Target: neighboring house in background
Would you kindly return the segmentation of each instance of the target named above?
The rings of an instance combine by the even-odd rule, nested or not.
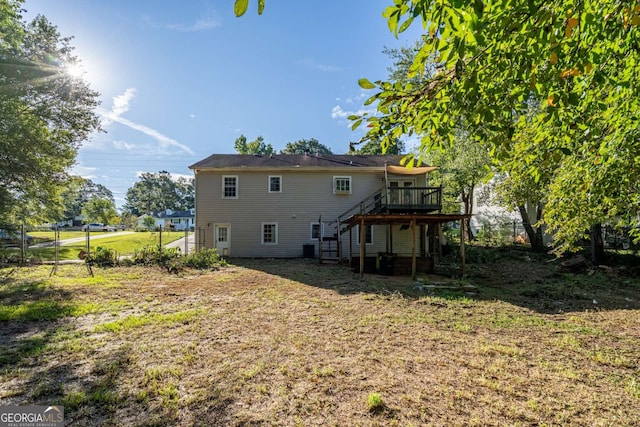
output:
[[[190,230],[194,228],[195,220],[195,209],[186,210],[176,211],[169,209],[162,212],[154,212],[137,217],[137,223],[139,228],[144,228],[145,226],[143,222],[145,217],[150,216],[154,219],[155,223],[154,228],[172,229],[177,231]]]
[[[56,223],[52,224],[55,228],[56,224],[59,227],[79,227],[83,225],[84,220],[84,216],[83,215],[79,215],[75,217],[76,218],[60,221]]]
[[[414,168],[410,170],[400,166],[401,155],[238,155],[214,154],[190,166],[195,176],[196,218],[196,248],[216,248],[221,255],[240,257],[283,257],[319,256],[323,259],[343,259],[366,258],[375,265],[377,253],[392,253],[398,256],[431,256],[426,225],[458,220],[460,215],[433,214],[441,209],[441,187],[429,187],[428,174],[434,167]],[[364,236],[365,244],[360,246],[360,236]],[[361,224],[365,233],[359,233]]]

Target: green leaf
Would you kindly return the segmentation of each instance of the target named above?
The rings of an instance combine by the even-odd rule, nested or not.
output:
[[[364,89],[374,89],[376,86],[367,79],[366,78],[362,78],[358,80],[358,82],[359,86]]]
[[[412,17],[411,17],[405,21],[405,23],[404,21],[400,27],[398,32],[401,33],[405,31],[412,23],[414,18]]]
[[[376,101],[378,99],[379,95],[380,94],[377,94],[367,99],[364,103],[365,106],[369,105]]]
[[[570,149],[565,147],[561,148],[562,153],[566,155],[571,155],[572,153]]]
[[[261,15],[263,13],[265,5],[265,0],[258,0],[258,15]]]
[[[248,8],[248,0],[235,0],[234,8],[234,12],[236,16],[236,17],[240,17],[244,15],[246,12]]]
[[[352,124],[351,129],[354,130],[359,127],[362,122],[362,119],[360,119],[356,121]]]

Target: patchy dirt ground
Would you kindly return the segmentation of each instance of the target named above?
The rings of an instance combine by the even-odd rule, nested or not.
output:
[[[0,269],[0,404],[64,404],[66,421],[74,426],[123,425],[161,426],[224,425],[382,425],[489,426],[517,425],[640,426],[640,281],[632,268],[598,269],[577,274],[561,272],[553,262],[523,253],[504,253],[471,260],[465,280],[431,275],[417,282],[404,278],[367,275],[363,280],[342,266],[320,266],[305,260],[235,260],[230,267],[213,272],[170,275],[158,269],[122,268],[96,271],[93,279],[82,266],[63,266],[49,279],[50,268]]]

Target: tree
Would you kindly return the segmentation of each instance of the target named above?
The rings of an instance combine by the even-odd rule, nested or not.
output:
[[[453,138],[456,118],[463,114],[474,127],[473,135],[489,144],[494,162],[508,170],[513,163],[522,162],[535,183],[550,169],[551,176],[544,190],[548,202],[543,217],[562,250],[570,249],[577,239],[587,236],[591,225],[609,220],[631,225],[640,211],[640,157],[634,154],[640,150],[639,126],[640,88],[636,81],[640,66],[639,32],[640,16],[636,4],[611,0],[575,2],[540,2],[500,0],[487,5],[481,1],[453,4],[446,7],[428,0],[398,0],[383,13],[395,34],[409,27],[417,17],[425,26],[424,42],[411,67],[412,76],[424,72],[428,58],[438,57],[436,73],[418,84],[412,82],[396,85],[392,82],[360,80],[360,86],[378,90],[365,103],[377,102],[377,115],[352,118],[356,124],[367,123],[370,137],[389,139],[412,133],[422,136],[422,151],[449,145]],[[526,143],[531,155],[524,157],[513,156],[514,131],[531,98],[541,100],[542,109],[530,122],[532,137]]]
[[[255,140],[247,143],[246,137],[242,134],[235,142],[234,147],[239,154],[254,154],[270,155],[276,153],[271,144],[265,144],[263,136],[258,136]]]
[[[179,177],[174,181],[175,183],[177,196],[180,203],[176,206],[176,210],[187,210],[195,207],[195,194],[194,179],[192,178]]]
[[[154,230],[156,226],[155,224],[155,220],[152,216],[148,215],[145,215],[142,221],[142,225],[148,230]]]
[[[87,223],[96,222],[108,224],[117,219],[118,215],[113,201],[102,198],[92,198],[83,206],[82,213]]]
[[[422,157],[426,163],[439,166],[439,170],[435,174],[440,175],[443,186],[443,191],[445,212],[458,212],[461,203],[463,214],[473,215],[475,189],[488,174],[491,163],[487,147],[479,141],[475,140],[471,134],[473,128],[467,125],[467,118],[463,115],[457,118],[457,125],[453,130],[454,136],[449,147],[445,150],[441,148],[422,153]],[[421,42],[416,42],[410,47],[403,47],[399,49],[392,49],[386,48],[382,51],[393,60],[393,66],[388,68],[390,81],[406,84],[410,83],[414,85],[419,85],[435,73],[436,65],[435,57],[425,62],[423,73],[410,73],[411,68],[421,48]],[[474,239],[470,217],[465,222],[468,240]],[[376,139],[369,139],[363,148],[368,146],[383,147],[384,143]],[[399,138],[394,138],[389,149],[398,146]]]
[[[21,1],[5,0],[0,3],[0,134],[0,214],[10,221],[36,222],[57,218],[62,210],[60,195],[67,181],[67,170],[73,165],[79,145],[93,132],[100,129],[98,117],[94,109],[98,104],[98,93],[90,89],[86,82],[68,72],[68,68],[79,66],[79,60],[72,55],[71,38],[61,37],[56,28],[42,16],[38,16],[29,24],[24,22],[20,14]]]
[[[310,139],[302,139],[294,142],[290,142],[286,144],[285,148],[281,152],[281,154],[314,154],[327,155],[332,154],[332,151],[326,146],[320,143],[316,139],[312,138]]]
[[[490,160],[486,147],[474,140],[469,133],[461,127],[456,130],[456,136],[453,143],[445,150],[433,150],[426,155],[426,163],[439,166],[439,173],[442,177],[444,192],[445,203],[452,198],[460,205],[462,204],[464,214],[473,215],[474,197],[477,187],[488,174],[488,167]],[[467,237],[470,241],[474,238],[470,217],[466,221]]]
[[[123,224],[126,229],[135,229],[138,225],[137,221],[137,217],[135,215],[123,213],[120,217],[119,222],[120,220],[120,224]]]
[[[560,155],[548,156],[544,146],[530,143],[535,137],[536,130],[532,123],[539,112],[538,102],[530,101],[527,111],[515,120],[514,127],[514,134],[510,142],[510,148],[502,158],[502,165],[498,165],[500,171],[496,176],[494,188],[496,197],[500,204],[519,212],[533,251],[545,251],[542,220],[547,197],[549,183],[556,172]],[[530,172],[530,164],[522,159],[536,159],[537,175],[533,176]]]
[[[175,181],[169,172],[165,171],[161,171],[157,173],[142,173],[138,181],[127,191],[126,200],[124,207],[125,212],[137,215],[154,212],[164,211],[168,209],[177,210],[185,210],[193,208],[193,179],[189,179],[179,178]]]
[[[109,200],[115,204],[115,200],[112,193],[108,188],[101,184],[95,184],[92,180],[83,178],[78,176],[71,176],[62,192],[63,206],[62,215],[57,219],[64,220],[73,219],[81,214],[84,205],[90,200],[94,198],[99,198]]]
[[[379,140],[370,139],[365,141],[360,142],[364,144],[360,148],[356,148],[358,143],[350,143],[349,150],[349,154],[378,155],[388,154],[389,155],[401,155],[405,148],[405,144],[398,139],[393,143],[384,148]]]

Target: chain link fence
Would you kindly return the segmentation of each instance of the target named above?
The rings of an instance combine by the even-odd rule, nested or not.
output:
[[[98,234],[76,227],[28,227],[23,224],[19,225],[11,224],[0,224],[0,263],[25,264],[30,262],[57,263],[61,261],[70,262],[81,262],[100,245],[100,240],[113,234],[108,232]],[[204,248],[204,232],[192,232],[188,229],[181,231],[170,231],[175,236],[176,232],[183,235],[178,239],[173,238],[171,242],[167,243],[166,235],[168,231],[158,227],[152,234],[155,244],[161,248],[166,247],[178,248],[183,255],[187,255],[195,250],[197,246],[194,235],[202,235],[202,242],[200,247]]]

